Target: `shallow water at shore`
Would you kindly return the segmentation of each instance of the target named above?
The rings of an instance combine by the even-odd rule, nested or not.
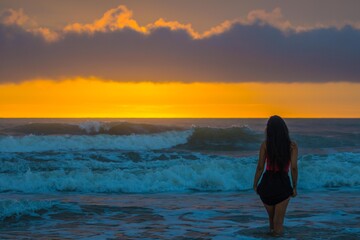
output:
[[[257,239],[270,238],[266,213],[257,195],[248,191],[240,192],[172,193],[138,194],[19,194],[4,193],[0,194],[2,211],[7,208],[8,213],[2,216],[0,238],[5,239],[19,238],[50,239],[193,239]],[[299,196],[291,199],[285,221],[285,232],[283,238],[300,239],[310,238],[331,239],[357,239],[360,233],[360,206],[356,203],[360,202],[359,191],[334,189],[320,192],[299,192]]]

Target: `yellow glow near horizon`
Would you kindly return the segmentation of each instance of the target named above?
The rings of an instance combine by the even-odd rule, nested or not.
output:
[[[211,117],[217,118],[244,117],[266,117],[276,114],[286,117],[360,117],[360,110],[359,106],[360,100],[360,84],[344,83],[219,83],[158,83],[144,82],[138,83],[103,81],[96,79],[78,79],[60,81],[36,80],[15,84],[0,84],[0,117],[54,117],[133,118],[142,118],[161,117],[165,118],[188,117],[192,118]]]

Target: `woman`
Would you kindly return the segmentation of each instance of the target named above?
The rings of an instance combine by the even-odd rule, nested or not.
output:
[[[273,235],[277,236],[281,234],[283,230],[284,217],[290,196],[295,197],[297,194],[296,190],[298,173],[297,162],[298,149],[296,144],[290,140],[288,129],[283,119],[278,116],[271,116],[267,122],[266,133],[266,141],[263,142],[260,148],[258,164],[254,179],[254,191],[259,194],[262,201],[267,211],[269,218],[270,231]],[[288,175],[288,171],[291,164],[292,187]],[[258,182],[263,172],[265,163],[266,163],[266,170],[258,186]]]

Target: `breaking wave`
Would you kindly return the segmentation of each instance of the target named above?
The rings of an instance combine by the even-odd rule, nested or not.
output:
[[[31,123],[2,129],[0,133],[4,135],[26,135],[30,134],[35,135],[95,135],[101,134],[116,135],[145,134],[157,133],[174,130],[183,130],[185,129],[175,126],[171,126],[157,125],[137,123],[121,122],[108,122],[90,121],[86,121],[77,124],[61,123]]]
[[[0,200],[0,221],[1,221],[7,218],[18,218],[24,216],[36,216],[40,215],[37,213],[41,210],[44,210],[52,208],[53,206],[57,204],[57,202],[53,201],[42,201],[20,200]]]
[[[186,130],[184,131],[171,131],[154,134],[149,134],[145,135],[135,134],[123,136],[117,136],[101,134],[92,136],[86,135],[48,135],[44,136],[40,135],[12,136],[0,136],[0,152],[31,152],[52,151],[79,150],[100,149],[123,150],[152,150],[170,148],[177,145],[186,143],[187,139],[191,134],[192,130]]]
[[[264,138],[264,132],[255,131],[247,126],[234,126],[225,128],[211,127],[199,127],[183,128],[171,126],[145,124],[121,122],[112,122],[106,123],[93,121],[89,121],[78,124],[40,123],[23,125],[2,130],[2,136],[0,133],[0,152],[20,152],[43,151],[104,149],[113,150],[153,150],[171,148],[175,147],[179,149],[194,150],[225,151],[253,151],[258,149]],[[342,147],[360,147],[360,133],[355,132],[341,133],[327,132],[326,134],[316,135],[293,133],[292,137],[302,148],[323,149],[328,149]]]
[[[186,191],[229,191],[248,190],[252,189],[252,183],[257,161],[257,157],[244,157],[238,158],[196,153],[172,152],[167,153],[151,152],[136,153],[135,158],[131,153],[102,152],[80,153],[65,156],[61,154],[49,156],[35,155],[30,157],[19,154],[9,153],[2,158],[0,173],[0,192],[33,192],[37,193],[60,192],[91,192],[100,193],[104,192],[125,193],[181,192]],[[360,186],[360,167],[359,163],[360,153],[347,152],[328,155],[320,155],[312,154],[301,156],[299,160],[299,189],[314,189],[352,187]]]

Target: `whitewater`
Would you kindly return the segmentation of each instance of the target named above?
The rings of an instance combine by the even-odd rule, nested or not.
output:
[[[194,239],[258,239],[267,238],[267,216],[258,197],[251,189],[257,161],[258,148],[264,139],[265,119],[0,119],[0,239],[28,237],[38,239],[60,238],[81,239]],[[359,235],[360,201],[360,119],[287,119],[291,137],[299,146],[299,170],[298,197],[291,200],[285,225],[288,230],[285,237],[294,237],[300,239],[319,236],[323,238],[338,238],[357,239]]]

